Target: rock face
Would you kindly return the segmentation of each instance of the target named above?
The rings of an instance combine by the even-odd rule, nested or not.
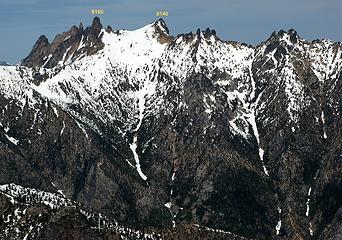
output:
[[[85,55],[89,55],[94,54],[104,47],[101,41],[100,31],[103,28],[99,18],[95,17],[91,26],[84,29],[82,22],[79,27],[74,26],[68,31],[56,36],[51,45],[45,35],[39,37],[31,52],[26,58],[22,60],[22,65],[32,68],[40,67],[51,68],[69,63],[73,61],[77,58],[83,57]]]
[[[84,29],[82,24],[56,37],[51,44],[44,36],[40,37],[29,56],[22,61],[22,65],[0,67],[0,165],[0,190],[2,214],[0,228],[3,238],[22,239],[27,235],[27,239],[163,239],[337,239],[341,236],[342,165],[341,138],[342,44],[324,40],[309,42],[300,37],[294,30],[274,32],[269,39],[255,47],[230,41],[222,41],[212,29],[171,36],[165,22],[161,19],[135,31],[103,29],[99,19],[95,18],[91,26]]]

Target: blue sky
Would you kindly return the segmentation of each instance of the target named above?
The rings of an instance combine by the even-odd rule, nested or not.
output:
[[[38,37],[44,33],[51,41],[55,35],[67,30],[73,25],[77,25],[82,21],[84,26],[89,25],[94,17],[91,13],[91,9],[104,9],[105,13],[100,16],[103,26],[111,25],[113,29],[135,29],[145,25],[157,19],[155,11],[164,10],[169,12],[169,16],[164,18],[172,35],[193,31],[199,28],[204,29],[208,27],[215,29],[219,37],[226,40],[234,40],[255,45],[268,38],[271,33],[275,30],[294,28],[298,34],[308,40],[320,38],[326,38],[336,41],[342,41],[341,25],[342,21],[342,0],[289,0],[283,1],[275,0],[136,0],[9,0],[0,0],[0,60],[5,60],[11,63],[15,63],[27,56]]]

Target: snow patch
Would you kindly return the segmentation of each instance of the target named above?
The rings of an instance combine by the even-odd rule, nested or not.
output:
[[[88,135],[86,131],[83,127],[82,124],[80,124],[76,119],[75,121],[78,126],[84,133],[87,139],[88,139]],[[64,121],[63,122],[64,124]],[[64,128],[63,129],[64,131]]]
[[[130,144],[130,148],[134,156],[134,159],[136,163],[135,167],[141,178],[145,181],[147,180],[147,176],[142,172],[140,163],[139,156],[137,153],[137,135],[135,134],[133,138],[133,142]]]
[[[60,135],[61,137],[63,133],[65,128],[65,123],[63,119],[63,124],[62,128],[60,132]]]
[[[172,183],[175,179],[175,174],[177,173],[173,172],[171,179]]]
[[[310,221],[309,226],[309,232],[312,237],[313,235],[313,233],[312,224]]]
[[[249,123],[251,124],[255,138],[256,138],[259,149],[258,148],[259,156],[259,157],[262,163],[263,168],[265,175],[269,176],[269,173],[264,163],[264,151],[260,146],[260,142],[259,135],[256,123],[255,115],[252,113],[250,114],[249,115]]]
[[[58,111],[53,105],[52,109],[53,108],[54,113],[57,118],[59,117]]]
[[[311,189],[313,188],[310,187],[308,191],[308,195],[307,193],[308,198],[306,204],[306,216],[308,217],[309,216],[310,208],[310,201]]]
[[[171,208],[172,204],[171,202],[168,202],[163,205],[169,209]]]
[[[146,102],[146,98],[153,95],[155,92],[156,86],[156,82],[151,81],[146,83],[145,84],[141,89],[133,93],[134,98],[132,99],[136,99],[137,102],[138,100],[138,119],[139,119],[138,123],[134,129],[133,130],[134,134],[133,138],[133,142],[130,144],[130,148],[134,156],[134,159],[136,163],[135,167],[139,174],[142,179],[146,181],[147,180],[147,176],[143,173],[141,168],[139,156],[137,152],[138,134],[138,132],[141,127],[143,120],[145,116]]]
[[[280,233],[280,232],[282,221],[279,219],[279,220],[275,228],[276,230],[276,235],[279,235]],[[281,210],[281,209],[279,206],[278,209],[279,216],[280,219]]]
[[[326,139],[327,139],[327,136],[325,126],[325,122],[324,111],[321,111],[321,118],[323,126],[323,138]]]
[[[16,139],[6,134],[5,133],[6,138],[14,144],[17,145],[19,141],[19,140]]]

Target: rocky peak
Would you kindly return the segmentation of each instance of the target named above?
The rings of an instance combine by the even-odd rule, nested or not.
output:
[[[216,32],[214,29],[210,29],[209,27],[203,31],[199,28],[197,29],[195,33],[191,31],[191,32],[178,35],[174,40],[176,41],[180,38],[187,43],[193,43],[194,50],[193,53],[196,53],[198,47],[201,43],[202,42],[208,40],[213,36],[216,39],[218,39],[217,35],[216,37]]]
[[[172,41],[173,37],[169,35],[169,30],[165,22],[161,17],[160,19],[152,23],[152,27],[153,27],[156,34],[159,42],[163,44],[164,43],[169,43]]]
[[[81,21],[79,25],[79,29],[82,33],[84,29],[83,24]]]
[[[41,35],[33,47],[31,53],[26,58],[22,60],[22,65],[29,67],[34,67],[43,65],[43,63],[44,59],[48,56],[49,52],[49,47],[50,45],[48,40],[46,36],[45,35]]]
[[[72,26],[68,33],[71,34],[68,36],[75,36],[81,33],[81,30],[77,27],[75,25],[73,26]]]
[[[288,45],[295,44],[298,42],[299,38],[300,38],[295,30],[291,28],[287,31],[286,31],[282,29],[279,31],[278,32],[274,31],[271,35],[267,41],[268,42],[278,42],[278,43],[282,42]]]
[[[159,19],[153,23],[153,27],[154,25],[158,31],[163,33],[169,35],[169,30],[165,22],[161,17],[160,19]]]
[[[44,35],[41,35],[38,39],[36,43],[33,48],[37,48],[41,46],[45,46],[45,45],[49,44],[48,38]]]
[[[93,20],[91,27],[91,30],[95,35],[100,33],[101,29],[102,29],[102,25],[100,21],[99,17],[95,17]]]
[[[266,46],[264,53],[264,54],[268,54],[273,52],[275,59],[279,60],[281,59],[283,55],[287,54],[293,50],[300,40],[300,38],[297,33],[294,29],[290,29],[288,31],[282,30],[278,31],[278,32],[274,31],[271,35],[267,40],[267,41],[261,44],[260,46]]]
[[[90,27],[87,27],[84,31],[82,21],[79,26],[72,26],[69,31],[57,35],[54,39],[50,45],[49,40],[43,35],[38,39],[31,52],[22,62],[22,65],[29,67],[36,67],[53,68],[59,65],[63,65],[69,61],[77,58],[83,53],[89,55],[93,54],[103,47],[100,34],[102,27],[99,17],[95,17]]]
[[[205,39],[210,39],[211,35],[212,36],[216,37],[216,31],[212,29],[212,30],[208,27],[207,26],[206,30],[202,31],[201,30],[199,27],[196,31],[196,32],[195,36],[199,42],[200,41],[204,38]]]
[[[104,45],[103,44],[101,40],[102,36],[100,33],[102,29],[102,25],[99,18],[97,17],[95,17],[90,27],[87,27],[84,31],[83,36],[84,41],[83,43],[85,46],[86,51],[88,55],[94,54],[97,50],[102,49]]]
[[[40,51],[44,49],[45,47],[49,45],[49,43],[48,39],[45,35],[41,35],[38,39],[33,48],[33,51]]]
[[[113,30],[111,26],[109,24],[106,29],[106,32],[111,33],[109,32],[113,32]]]
[[[212,31],[208,26],[204,32],[204,37],[206,38],[210,38],[212,36],[216,36],[216,31],[212,29]]]
[[[298,34],[297,33],[294,29],[290,28],[292,29],[289,29],[287,33],[290,37],[290,41],[293,43],[297,43],[297,42],[299,38]]]
[[[196,35],[200,40],[201,35],[201,31],[199,27],[196,31]]]

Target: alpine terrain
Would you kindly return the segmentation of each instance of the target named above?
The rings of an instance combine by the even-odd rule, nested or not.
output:
[[[44,35],[39,38],[29,55],[15,66],[0,66],[0,239],[210,239],[272,239],[287,240],[316,239],[342,239],[342,43],[325,40],[306,41],[293,30],[275,32],[265,41],[256,46],[221,40],[212,29],[171,36],[163,19],[158,20],[135,31],[115,30],[109,26],[104,28],[96,16],[91,26],[83,28],[82,23],[57,36],[50,42]]]

